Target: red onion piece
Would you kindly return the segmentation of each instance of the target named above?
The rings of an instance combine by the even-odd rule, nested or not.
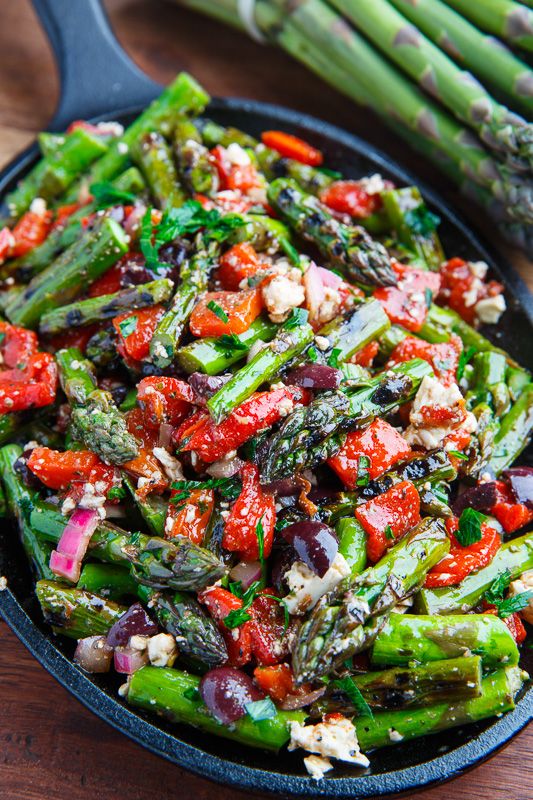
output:
[[[467,488],[464,492],[457,496],[452,505],[452,510],[456,516],[460,516],[464,509],[470,507],[478,511],[484,512],[488,512],[496,502],[498,497],[497,484],[494,482],[486,482]]]
[[[284,710],[295,710],[310,705],[321,697],[327,691],[325,686],[311,691],[287,695],[283,702],[279,705]]]
[[[174,426],[168,423],[163,422],[160,426],[159,431],[158,446],[165,448],[170,448],[172,440],[172,434],[174,430]]]
[[[158,633],[158,627],[156,623],[152,621],[143,607],[140,603],[134,603],[114,624],[109,631],[106,638],[107,644],[112,647],[125,646],[133,635],[144,635],[151,636]]]
[[[227,725],[234,722],[246,713],[246,704],[262,699],[264,696],[258,689],[247,674],[235,668],[229,667],[219,667],[211,670],[204,675],[199,686],[200,695],[210,712],[222,723]]]
[[[284,381],[289,385],[295,385],[312,389],[335,389],[340,385],[341,379],[341,372],[337,369],[326,365],[316,364],[307,364],[295,368],[288,373]]]
[[[236,456],[230,459],[224,458],[210,464],[206,471],[210,475],[215,478],[224,478],[231,477],[237,474],[243,466],[244,462]]]
[[[74,512],[67,523],[59,541],[56,550],[52,551],[50,559],[50,568],[53,573],[72,581],[76,581],[80,578],[81,563],[87,549],[90,540],[99,522],[99,516],[97,511],[93,509],[84,509],[78,508]]]
[[[140,650],[127,646],[117,646],[114,651],[114,667],[117,672],[130,675],[148,663],[148,654],[147,650]]]
[[[243,589],[249,588],[253,583],[261,578],[261,563],[258,561],[247,562],[243,561],[234,566],[230,572],[230,576],[233,581],[240,581]]]
[[[113,653],[113,648],[108,645],[105,636],[91,636],[79,640],[74,655],[74,661],[83,669],[87,672],[92,674],[105,673],[110,670]]]
[[[282,536],[295,550],[299,559],[303,562],[321,578],[325,575],[338,553],[338,540],[333,530],[324,523],[312,520],[306,520],[294,523],[282,530]]]
[[[200,401],[204,401],[208,399],[226,384],[231,377],[230,373],[216,376],[212,376],[202,373],[196,372],[189,375],[189,384]]]
[[[303,282],[306,300],[306,306],[309,312],[309,321],[311,322],[318,319],[320,307],[324,301],[325,297],[324,291],[324,287],[319,269],[314,262],[311,262],[303,277]]]
[[[343,282],[342,278],[335,273],[328,269],[322,267],[318,267],[318,270],[323,286],[337,290],[342,286]]]
[[[533,467],[522,466],[518,466],[507,469],[503,474],[504,479],[508,482],[515,498],[516,502],[525,505],[529,509],[533,509]]]
[[[264,488],[268,493],[273,494],[279,497],[288,497],[299,494],[302,488],[295,478],[289,477],[270,482],[271,483],[264,484]]]

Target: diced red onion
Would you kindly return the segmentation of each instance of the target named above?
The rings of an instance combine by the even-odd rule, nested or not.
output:
[[[299,558],[303,562],[321,578],[325,575],[338,553],[338,541],[334,531],[324,523],[312,520],[306,520],[294,523],[282,530],[282,536],[295,550]]]
[[[208,474],[215,478],[227,478],[236,475],[242,467],[244,462],[236,456],[230,459],[221,459],[209,465],[206,471]]]
[[[89,673],[95,674],[109,672],[113,655],[113,648],[108,645],[105,636],[91,636],[79,640],[74,655],[74,661],[83,669]]]
[[[200,400],[204,401],[208,399],[226,384],[232,376],[228,374],[213,376],[196,372],[189,375],[189,384]]]
[[[90,540],[99,522],[99,516],[97,511],[93,509],[84,509],[78,508],[74,512],[67,523],[56,548],[52,553],[50,559],[50,568],[53,573],[74,582],[79,579],[82,560],[85,554]]]
[[[326,690],[326,686],[307,692],[299,694],[289,694],[279,706],[284,710],[295,710],[309,705],[322,697]]]
[[[168,448],[170,447],[172,440],[172,434],[174,430],[174,426],[168,423],[162,422],[159,429],[159,434],[158,443],[159,447]]]
[[[312,389],[335,389],[340,385],[341,379],[341,372],[337,369],[330,366],[318,364],[307,364],[295,368],[289,372],[285,378],[285,383],[289,385],[295,385]]]
[[[213,715],[222,723],[227,725],[234,722],[246,713],[246,704],[262,699],[264,696],[258,689],[247,674],[237,669],[230,667],[219,667],[211,670],[204,675],[199,686],[199,692],[204,702]]]
[[[152,621],[143,607],[140,603],[134,603],[114,624],[109,631],[106,639],[108,644],[112,647],[125,646],[133,635],[145,635],[150,636],[155,635],[158,631],[158,627],[156,623]]]
[[[497,485],[494,481],[493,482],[481,483],[475,486],[467,488],[464,492],[457,496],[452,505],[452,510],[456,516],[460,516],[464,509],[470,507],[478,511],[484,512],[488,512],[497,501],[498,496]]]
[[[240,581],[243,589],[249,588],[253,583],[261,578],[261,563],[258,561],[247,562],[243,561],[234,566],[230,572],[230,576],[233,581]]]
[[[324,287],[319,269],[314,262],[311,262],[303,277],[303,284],[305,292],[306,304],[309,314],[309,319],[311,322],[318,319],[320,307],[325,299]]]
[[[114,651],[114,667],[117,672],[130,675],[132,674],[148,663],[148,654],[147,650],[140,650],[127,646],[117,646]]]
[[[322,267],[318,267],[318,270],[323,286],[337,290],[342,286],[343,282],[342,278],[335,273],[328,269]]]
[[[509,484],[515,498],[516,502],[525,505],[530,509],[533,509],[533,467],[521,466],[506,469],[502,476]]]

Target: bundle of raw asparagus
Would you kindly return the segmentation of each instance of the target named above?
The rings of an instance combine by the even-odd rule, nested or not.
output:
[[[533,125],[527,122],[533,112],[533,71],[496,36],[515,47],[533,51],[533,13],[530,2],[517,3],[506,0],[304,0],[255,0],[252,19],[243,20],[238,0],[178,0],[182,4],[239,28],[260,34],[267,42],[275,43],[356,102],[372,108],[417,151],[423,153],[496,220],[505,236],[528,251],[533,248]]]

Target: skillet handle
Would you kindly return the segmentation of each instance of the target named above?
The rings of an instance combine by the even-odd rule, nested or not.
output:
[[[100,0],[32,0],[34,8],[46,32],[55,55],[60,75],[61,93],[57,108],[49,126],[49,130],[64,130],[71,121],[81,118],[86,119],[135,106],[146,104],[159,94],[162,87],[147,76],[137,67],[121,47],[114,35]]]

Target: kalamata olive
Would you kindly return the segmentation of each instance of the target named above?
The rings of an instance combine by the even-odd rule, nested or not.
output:
[[[144,635],[151,636],[158,633],[158,626],[150,618],[143,607],[140,603],[134,603],[114,624],[109,631],[106,638],[107,644],[112,647],[123,646],[127,644],[131,636],[136,635]]]
[[[314,364],[307,364],[295,368],[288,373],[285,378],[285,383],[289,385],[295,385],[312,389],[337,389],[341,382],[341,372],[337,369],[326,365]]]
[[[298,554],[292,546],[285,546],[274,552],[272,563],[271,578],[273,584],[276,589],[284,593],[287,591],[287,584],[285,580],[285,575],[290,569],[293,563],[299,560]]]
[[[120,282],[122,287],[127,287],[135,285],[139,285],[153,280],[153,275],[145,266],[145,261],[142,255],[128,255],[126,259],[122,262],[120,271],[121,275]]]
[[[189,384],[197,396],[202,399],[208,399],[227,383],[231,377],[230,373],[216,376],[212,376],[197,372],[190,374],[189,380]]]
[[[177,241],[172,243],[165,245],[159,249],[159,259],[163,264],[167,264],[171,267],[179,267],[184,260],[187,250],[183,242]]]
[[[282,530],[282,536],[294,549],[301,560],[320,577],[323,577],[330,567],[338,552],[338,541],[334,531],[327,524],[313,520],[306,520],[292,524]]]
[[[200,694],[207,707],[220,722],[227,725],[233,723],[246,713],[246,704],[262,699],[264,696],[253,683],[251,678],[243,672],[235,668],[229,667],[220,667],[208,671],[201,680],[199,687]]]
[[[497,501],[498,494],[497,489],[497,484],[494,482],[485,482],[469,488],[457,496],[452,505],[452,510],[456,516],[460,516],[462,512],[465,508],[470,507],[481,512],[488,512]]]
[[[526,505],[528,509],[533,509],[533,467],[523,466],[518,466],[507,469],[503,474],[504,479],[508,482],[515,498],[516,502]]]

